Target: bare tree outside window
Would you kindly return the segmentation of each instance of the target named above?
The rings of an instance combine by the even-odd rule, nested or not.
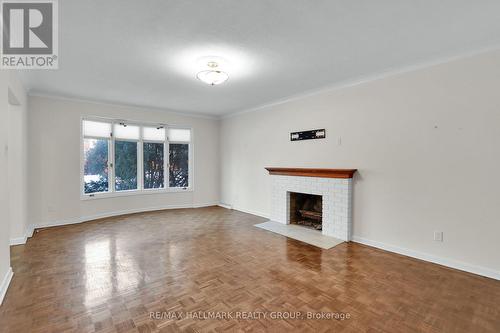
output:
[[[100,192],[107,192],[109,188],[108,175],[108,139],[86,139],[84,141],[84,193],[88,194]]]
[[[144,166],[143,165],[144,173],[144,188],[149,189],[164,188],[164,143],[149,143],[145,142],[143,146],[144,156],[143,160]]]
[[[121,141],[115,141],[115,187],[116,191],[131,190],[137,189],[137,142]]]
[[[170,154],[169,159],[169,187],[189,187],[189,178],[188,180],[189,172],[188,168],[189,162],[189,144],[170,144],[169,147]]]

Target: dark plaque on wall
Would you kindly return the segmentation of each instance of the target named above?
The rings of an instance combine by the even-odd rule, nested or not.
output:
[[[290,135],[290,140],[293,141],[307,140],[316,139],[322,139],[326,137],[326,130],[324,129],[316,129],[318,130],[313,130],[297,132],[292,132]]]

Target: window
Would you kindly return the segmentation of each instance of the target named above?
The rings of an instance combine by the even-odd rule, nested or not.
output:
[[[140,139],[140,127],[123,123],[114,124],[113,130],[113,135],[115,140],[114,149],[114,170],[115,190],[117,191],[132,190],[138,190],[138,154],[137,150],[138,142]]]
[[[116,140],[115,143],[115,191],[132,190],[137,189],[137,142],[121,141]]]
[[[165,168],[164,153],[166,136],[164,127],[143,127],[143,169],[144,189],[156,189],[165,187],[165,177],[164,172]]]
[[[89,194],[109,191],[109,146],[111,131],[111,125],[107,123],[88,121],[83,121],[83,154],[84,158],[83,173],[84,194]]]
[[[84,171],[84,179],[85,193],[107,192],[109,187],[108,176],[108,140],[102,139],[96,139],[84,138],[84,154],[85,158]]]
[[[188,159],[189,161],[188,153],[189,151],[188,144],[170,144],[169,157],[169,181],[170,187],[187,187],[189,179],[188,176]]]
[[[139,126],[131,125],[121,122],[122,123],[114,124],[113,130],[114,128],[114,130],[113,134],[116,139],[139,140],[140,138],[140,128]]]
[[[189,143],[191,139],[191,132],[187,129],[182,129],[170,128],[168,136],[169,144],[169,187],[176,188],[185,188],[189,186]]]
[[[155,141],[164,142],[166,137],[165,134],[165,128],[162,126],[158,127],[144,127],[143,130],[143,137],[145,141]]]
[[[145,191],[154,191],[185,190],[190,188],[191,172],[190,164],[191,142],[191,130],[163,125],[142,125],[132,122],[107,120],[84,120],[82,124],[83,134],[82,142],[83,150],[82,176],[83,180],[83,194],[91,196],[111,195],[115,193],[141,193]]]
[[[155,143],[145,142],[143,152],[144,150],[144,189],[151,189],[162,188],[165,186],[164,181],[164,143]]]
[[[169,141],[174,142],[190,142],[191,138],[191,131],[188,129],[184,129],[170,128],[169,131]]]

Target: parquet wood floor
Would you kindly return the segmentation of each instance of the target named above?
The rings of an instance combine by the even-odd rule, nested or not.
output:
[[[26,245],[11,247],[14,277],[0,311],[0,331],[5,332],[167,332],[187,331],[216,332],[234,331],[249,332],[500,332],[500,282],[353,243],[340,245],[330,250],[324,250],[254,227],[262,218],[217,207],[163,211],[130,215],[74,225],[40,230]],[[294,318],[273,319],[286,311],[316,314],[338,312],[350,315],[346,320]],[[192,313],[221,314],[225,311],[234,317],[221,319],[203,319],[194,317]],[[253,312],[255,319],[234,318],[236,312]],[[160,316],[151,318],[150,312],[160,312]],[[257,312],[265,314],[266,318],[257,318]]]

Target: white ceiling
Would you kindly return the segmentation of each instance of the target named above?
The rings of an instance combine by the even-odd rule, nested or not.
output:
[[[65,0],[59,1],[60,33],[60,69],[55,71],[38,70],[22,72],[22,80],[31,92],[117,103],[163,108],[183,112],[222,115],[253,108],[309,91],[377,75],[388,70],[400,70],[420,64],[500,45],[500,1],[496,0],[265,0],[184,0],[180,1],[154,0]],[[229,81],[219,86],[209,86],[195,79],[197,59],[205,56],[223,56],[230,64]]]

